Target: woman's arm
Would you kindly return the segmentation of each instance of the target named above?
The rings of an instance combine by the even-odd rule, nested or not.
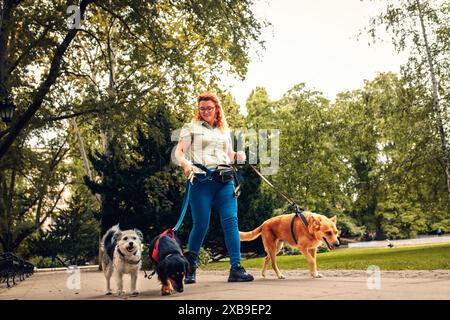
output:
[[[182,167],[186,176],[189,176],[190,172],[193,170],[192,163],[185,158],[185,154],[187,149],[188,149],[191,144],[191,140],[179,140],[177,147],[175,151],[175,157]]]
[[[234,161],[236,153],[237,152],[233,151],[231,147],[229,147],[227,153],[230,159],[230,160]]]
[[[232,162],[234,163],[235,159],[242,161],[245,161],[246,159],[246,155],[244,151],[240,151],[236,152],[232,149],[232,144],[230,143],[229,142],[227,150],[227,154]]]

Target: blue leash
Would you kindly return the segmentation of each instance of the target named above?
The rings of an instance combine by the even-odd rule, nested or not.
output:
[[[189,203],[189,202],[191,183],[189,179],[187,179],[186,186],[186,191],[183,199],[182,208],[181,214],[179,219],[175,226],[176,227],[171,228],[175,231],[177,231],[181,225],[187,211],[187,210]],[[193,164],[206,172],[205,178],[201,179],[200,178],[200,182],[206,180],[211,180],[212,178],[213,171],[208,169],[205,167],[199,164]]]
[[[176,224],[172,229],[175,231],[177,231],[181,225],[187,211],[188,206],[189,202],[191,183],[191,182],[188,177],[186,184],[186,191],[183,200],[182,206],[182,210],[180,216],[180,217]],[[204,166],[203,165],[194,163],[193,165],[206,172],[205,176],[204,178],[194,177],[200,181],[201,182],[207,180],[212,180],[212,176],[214,172],[214,171],[209,169]],[[236,181],[242,180],[242,176],[239,172],[235,172],[235,177]],[[236,198],[239,195],[235,193]]]
[[[180,217],[178,221],[175,226],[175,227],[171,228],[175,231],[177,231],[181,225],[185,215],[186,214],[189,202],[190,188],[191,184],[189,180],[190,179],[187,179],[186,190],[183,200],[182,209]]]

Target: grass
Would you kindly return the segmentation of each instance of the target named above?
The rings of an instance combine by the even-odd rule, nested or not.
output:
[[[376,265],[382,270],[425,270],[450,269],[450,242],[444,244],[440,244],[387,248],[342,249],[318,254],[317,259],[317,264],[319,269],[342,269],[365,270],[371,265]],[[289,256],[277,256],[277,263],[280,269],[307,269],[308,267],[305,257],[301,255],[293,255]],[[261,268],[263,263],[263,258],[255,258],[242,261],[242,265],[247,268]],[[229,262],[225,261],[215,263],[211,263],[201,269],[208,270],[224,270],[229,268]]]

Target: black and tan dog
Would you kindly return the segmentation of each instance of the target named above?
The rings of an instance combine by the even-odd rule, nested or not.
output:
[[[176,291],[180,293],[184,291],[183,280],[189,267],[188,261],[184,256],[181,247],[177,238],[175,237],[172,229],[169,229],[164,232],[152,240],[149,247],[150,258],[156,266],[155,267],[158,278],[161,281],[162,285],[161,291],[162,295],[169,295]]]
[[[340,244],[337,237],[338,233],[336,226],[336,216],[328,219],[326,216],[306,211],[303,211],[304,222],[294,214],[288,214],[273,217],[267,220],[260,226],[252,231],[246,232],[240,232],[240,241],[250,241],[257,238],[261,235],[264,247],[267,254],[264,261],[262,272],[264,278],[270,259],[272,262],[272,266],[279,279],[285,279],[276,265],[276,256],[282,248],[285,242],[295,248],[299,249],[306,258],[310,268],[311,277],[318,278],[323,277],[317,272],[316,255],[318,246],[323,242],[325,242],[329,250],[332,250]]]

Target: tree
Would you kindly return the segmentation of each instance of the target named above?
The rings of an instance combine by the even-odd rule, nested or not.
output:
[[[181,126],[173,114],[164,104],[158,104],[151,114],[146,115],[146,126],[136,128],[136,142],[128,144],[114,139],[111,144],[108,157],[98,152],[91,154],[90,159],[96,171],[111,178],[107,181],[103,180],[94,181],[85,176],[86,183],[93,194],[101,194],[104,199],[103,205],[97,214],[101,222],[101,233],[103,234],[113,225],[119,223],[122,229],[138,228],[146,235],[146,239],[149,240],[164,230],[175,225],[181,208],[182,195],[182,172],[172,162],[171,155],[173,144],[171,140],[173,130]]]
[[[6,157],[3,163],[8,169],[3,168],[1,173],[0,222],[0,241],[3,251],[15,251],[26,238],[40,229],[45,222],[57,211],[57,204],[61,199],[65,190],[70,183],[70,168],[64,161],[68,152],[67,143],[67,136],[58,136],[51,141],[48,149],[33,149],[26,145],[25,141],[18,147],[13,147],[14,153]]]
[[[30,1],[3,0],[0,34],[0,84],[10,91],[20,92],[26,88],[26,69],[31,65],[40,70],[48,70],[37,89],[31,88],[22,99],[15,99],[18,106],[18,115],[11,128],[1,133],[0,150],[0,160],[21,132],[26,127],[40,109],[45,108],[47,103],[46,99],[61,75],[61,67],[64,62],[64,70],[73,65],[80,65],[81,49],[75,38],[79,34],[91,40],[97,47],[101,60],[105,60],[110,72],[113,59],[119,60],[124,85],[142,78],[141,70],[148,66],[152,67],[153,77],[171,81],[175,88],[180,85],[185,87],[195,83],[207,83],[206,77],[214,83],[220,65],[227,63],[231,72],[243,77],[248,63],[247,54],[251,42],[258,41],[262,24],[256,20],[250,8],[251,2],[230,0],[218,2],[211,2],[206,0],[193,2],[178,1],[112,1],[81,0],[79,8],[84,28],[76,28],[66,31],[66,22],[60,13],[66,11],[66,3],[62,1],[34,3]],[[109,32],[114,26],[117,22],[116,33],[122,36],[112,39]],[[89,74],[71,73],[72,77],[90,79]],[[108,45],[115,41],[114,58]],[[105,54],[102,42],[107,44],[108,60]],[[65,56],[77,56],[75,60],[65,60]],[[64,38],[60,43],[54,43],[56,38]],[[111,79],[117,83],[121,81],[117,78]],[[152,86],[144,86],[148,91]],[[43,10],[44,14],[35,14]],[[118,51],[126,52],[122,56]],[[73,41],[75,45],[69,49]],[[35,83],[34,79],[28,83]]]
[[[50,257],[61,262],[63,266],[74,265],[82,265],[92,260],[97,254],[97,245],[98,223],[94,218],[93,213],[90,208],[89,201],[86,201],[86,195],[76,191],[68,205],[68,209],[62,210],[54,219],[48,230],[39,232],[37,236],[29,241],[29,250],[32,255],[46,257]]]
[[[448,61],[449,57],[448,43],[450,43],[449,14],[448,9],[450,5],[450,1],[432,1],[406,0],[395,3],[389,2],[384,12],[371,20],[371,28],[368,32],[374,37],[378,26],[385,26],[393,35],[392,41],[399,52],[407,48],[411,48],[411,55],[408,62],[402,69],[403,74],[413,82],[428,89],[424,97],[430,101],[429,113],[432,118],[436,134],[440,142],[442,171],[446,178],[448,202],[450,206],[450,152],[448,145],[450,139],[448,134],[449,112],[450,101],[448,95],[450,82]]]
[[[366,81],[364,89],[340,94],[333,107],[333,115],[337,121],[335,130],[337,146],[343,161],[347,164],[349,177],[344,184],[348,200],[345,211],[367,228],[368,233],[374,232],[376,238],[381,239],[387,237],[412,237],[419,233],[429,232],[439,225],[444,229],[448,228],[444,176],[439,174],[440,167],[439,158],[439,141],[435,139],[427,104],[417,103],[424,93],[423,87],[412,88],[408,79],[399,79],[394,73],[379,74],[373,81]]]
[[[66,119],[78,118],[79,133],[88,147],[106,154],[109,149],[108,144],[115,139],[130,145],[135,136],[128,129],[145,124],[141,116],[149,111],[147,107],[163,96],[167,106],[175,111],[178,117],[186,117],[192,92],[217,82],[217,75],[227,69],[241,78],[245,73],[248,62],[247,56],[251,43],[258,42],[263,23],[256,20],[250,8],[250,1],[224,1],[220,2],[200,1],[192,2],[167,0],[146,2],[136,1],[90,1],[84,0],[80,2],[81,28],[67,30],[65,14],[68,5],[63,1],[43,1],[39,2],[6,0],[2,2],[2,16],[0,32],[0,85],[13,95],[17,110],[11,126],[0,132],[0,145],[1,191],[7,203],[11,193],[5,188],[14,184],[13,163],[10,159],[19,145],[47,132],[66,132],[70,125]],[[5,226],[13,226],[7,222],[10,216],[6,206],[0,206],[0,220]],[[68,182],[59,175],[62,185]],[[49,146],[47,141],[43,147],[46,151]],[[110,177],[100,177],[106,181]],[[29,73],[30,68],[36,72]]]

